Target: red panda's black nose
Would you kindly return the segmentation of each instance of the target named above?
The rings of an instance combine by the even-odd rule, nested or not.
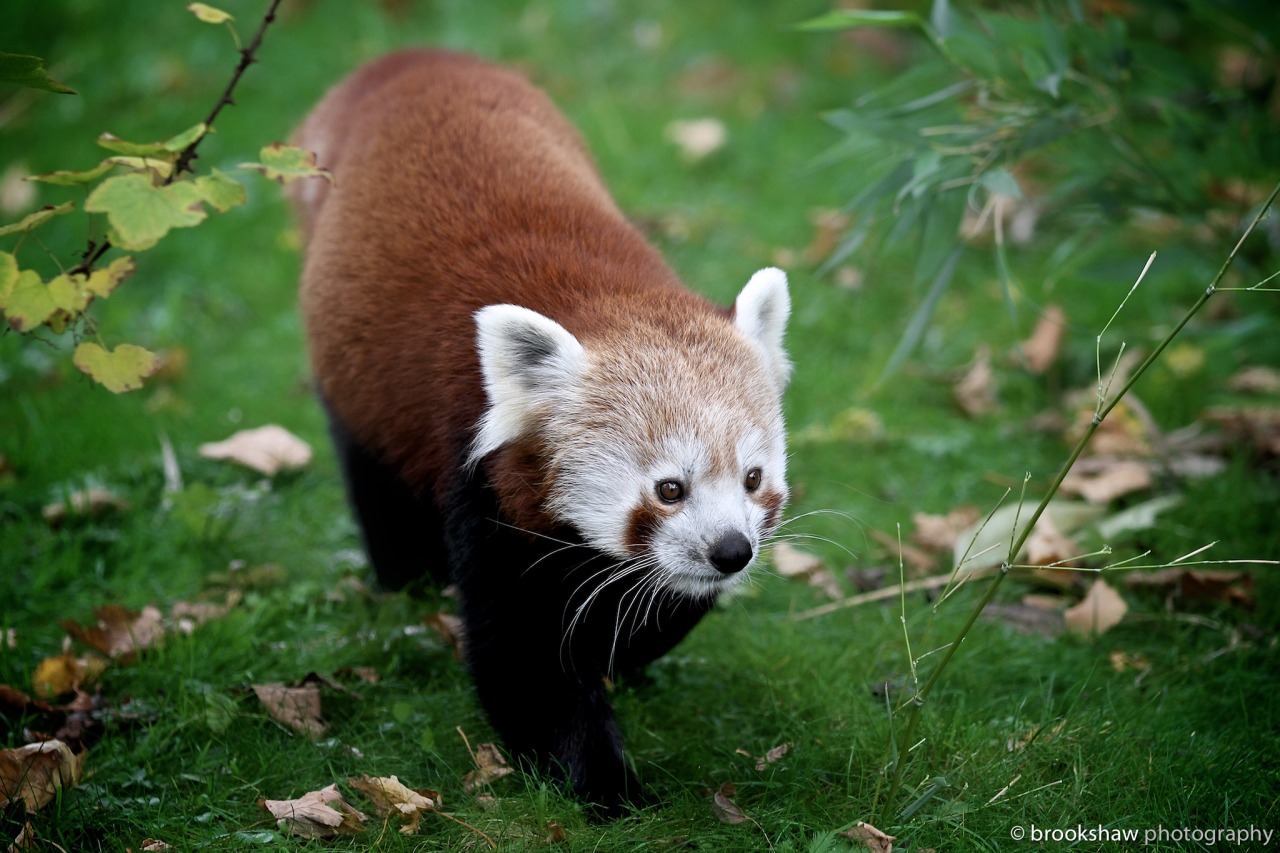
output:
[[[753,554],[751,543],[741,532],[733,531],[722,536],[712,547],[708,556],[711,563],[721,572],[725,574],[733,574],[745,568],[752,558]]]

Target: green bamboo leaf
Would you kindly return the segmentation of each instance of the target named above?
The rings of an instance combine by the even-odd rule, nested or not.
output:
[[[78,185],[90,183],[97,180],[111,170],[113,163],[109,161],[103,161],[97,166],[87,170],[79,171],[62,170],[30,176],[25,180],[63,186]]]
[[[232,207],[245,203],[247,199],[247,194],[243,185],[219,170],[213,169],[210,175],[196,178],[193,184],[201,197],[219,212],[224,212]]]
[[[299,178],[314,177],[322,177],[332,184],[334,180],[332,175],[328,170],[317,167],[315,154],[296,147],[277,142],[264,147],[260,153],[261,163],[242,163],[240,167],[253,169],[260,172],[267,178],[285,184]]]
[[[74,208],[74,202],[67,202],[56,206],[48,205],[28,215],[21,220],[6,226],[0,227],[0,236],[6,236],[11,234],[30,231],[55,216],[71,212]]]
[[[153,185],[146,175],[135,173],[107,179],[89,195],[84,206],[87,211],[106,213],[113,230],[112,243],[126,249],[139,250],[151,247],[173,228],[194,226],[206,218],[206,212],[201,204],[202,196],[191,182],[181,182],[159,187]]]
[[[193,13],[200,21],[213,24],[220,24],[225,22],[234,20],[233,16],[222,10],[206,4],[198,2],[193,2],[188,4],[187,9]]]
[[[44,61],[41,57],[0,52],[0,82],[9,82],[57,93],[76,94],[74,90],[55,80],[49,76],[44,67]]]
[[[997,168],[984,172],[979,179],[978,183],[990,192],[1016,198],[1022,198],[1022,192],[1015,176],[1007,170],[1002,168]]]
[[[849,9],[847,10],[834,10],[803,22],[797,25],[797,29],[809,31],[827,31],[866,27],[916,28],[925,31],[925,21],[917,14],[909,11]]]
[[[49,321],[61,312],[71,315],[78,313],[87,305],[88,298],[68,276],[62,275],[45,284],[35,272],[22,269],[4,297],[4,312],[11,327],[17,332],[26,332]]]
[[[77,345],[72,360],[76,367],[109,390],[118,394],[142,387],[142,380],[154,373],[161,366],[159,357],[146,349],[132,344],[123,344],[109,351],[94,342],[87,342]]]

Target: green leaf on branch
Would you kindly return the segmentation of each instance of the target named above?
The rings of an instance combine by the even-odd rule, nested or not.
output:
[[[245,203],[247,199],[247,194],[243,185],[219,170],[213,169],[210,175],[198,177],[194,181],[195,188],[202,198],[219,212],[224,212],[232,207]]]
[[[138,172],[150,172],[157,183],[167,180],[173,171],[173,162],[169,159],[159,159],[151,157],[142,157],[118,155],[106,159],[103,163],[112,166],[121,166],[131,171]]]
[[[15,255],[8,252],[0,252],[0,310],[5,309],[10,296],[18,285],[20,274]]]
[[[80,312],[87,304],[89,298],[67,275],[60,275],[46,285],[37,274],[30,270],[21,270],[8,288],[4,296],[4,312],[11,327],[17,332],[25,332],[52,320],[61,326],[54,331],[60,332],[64,327],[66,318]],[[57,320],[60,313],[68,316]]]
[[[30,87],[63,94],[77,94],[74,90],[55,80],[49,76],[44,67],[44,61],[41,57],[0,52],[0,82],[11,82]]]
[[[233,16],[223,10],[198,2],[193,2],[188,4],[187,9],[193,13],[200,21],[213,24],[220,24],[225,22],[234,20]]]
[[[140,388],[144,379],[154,373],[160,366],[160,360],[157,355],[141,347],[131,344],[122,344],[110,351],[93,342],[86,342],[78,345],[73,354],[73,362],[77,368],[114,393],[122,393]]]
[[[209,129],[203,121],[162,142],[146,143],[137,143],[121,139],[109,133],[103,133],[96,139],[100,146],[117,154],[140,157],[153,158],[172,161],[175,155],[203,136]]]
[[[109,172],[114,164],[109,160],[101,162],[98,166],[82,171],[74,171],[62,170],[29,176],[26,180],[54,185],[67,186],[87,184],[97,180]]]
[[[85,210],[106,213],[113,231],[112,243],[126,249],[139,250],[151,247],[173,228],[194,226],[204,220],[207,214],[201,203],[203,197],[191,182],[183,182],[157,187],[143,174],[136,173],[107,179],[91,193],[85,203]]]
[[[260,153],[261,163],[241,163],[241,167],[253,169],[260,172],[267,178],[285,184],[299,178],[321,177],[333,184],[334,180],[330,171],[317,166],[315,154],[303,149],[277,142],[263,148]]]
[[[74,208],[74,202],[67,202],[56,206],[48,205],[28,215],[18,222],[0,228],[0,236],[6,236],[11,234],[30,231],[55,216],[71,212]]]

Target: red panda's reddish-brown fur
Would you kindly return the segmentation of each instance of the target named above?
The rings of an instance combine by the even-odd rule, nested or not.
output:
[[[298,145],[318,151],[319,163],[337,177],[334,191],[320,180],[303,185],[301,203],[307,248],[301,300],[314,368],[326,400],[357,438],[401,463],[415,482],[445,490],[481,416],[484,400],[474,347],[474,312],[485,305],[513,301],[556,320],[585,342],[642,319],[670,329],[676,347],[690,316],[725,312],[684,288],[667,264],[615,206],[580,138],[545,95],[518,74],[467,56],[433,50],[397,53],[357,72],[323,100],[298,132]],[[534,474],[525,467],[531,455],[512,447],[492,469],[521,483]],[[424,229],[414,216],[420,203],[432,206],[432,227]],[[572,233],[571,241],[548,243],[547,234]],[[493,176],[515,173],[525,180],[501,183]],[[508,127],[513,114],[522,121],[517,134]],[[448,415],[424,421],[423,411]]]
[[[781,394],[789,368],[781,342],[790,305],[782,272],[757,272],[728,311],[690,292],[612,201],[581,139],[543,93],[517,74],[470,57],[439,51],[405,51],[367,65],[327,94],[295,137],[334,177],[333,185],[314,179],[292,189],[307,243],[300,296],[312,365],[366,549],[381,581],[399,587],[425,573],[458,586],[476,692],[511,752],[570,785],[588,800],[611,810],[640,795],[603,687],[604,676],[639,669],[670,649],[743,574],[777,524],[786,493]]]

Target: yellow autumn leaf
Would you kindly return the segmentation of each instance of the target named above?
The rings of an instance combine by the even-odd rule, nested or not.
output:
[[[154,353],[133,344],[122,344],[113,350],[107,350],[92,341],[78,344],[73,354],[73,362],[77,368],[114,393],[122,393],[142,387],[142,380],[151,375],[160,368],[160,359]]]

